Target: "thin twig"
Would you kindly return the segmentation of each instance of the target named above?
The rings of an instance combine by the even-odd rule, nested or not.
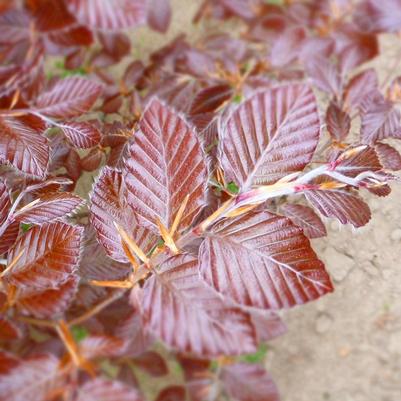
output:
[[[113,293],[110,297],[101,302],[90,310],[82,315],[68,322],[68,325],[71,326],[75,325],[80,324],[94,316],[101,311],[124,295],[126,291],[126,289],[122,289],[124,290],[117,291]]]

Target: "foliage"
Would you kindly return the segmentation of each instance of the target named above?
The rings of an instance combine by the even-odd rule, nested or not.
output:
[[[31,0],[24,2],[8,0],[0,4],[0,254],[3,267],[0,274],[0,400],[139,401],[152,396],[159,401],[232,399],[242,401],[279,400],[278,389],[262,365],[268,353],[266,342],[286,332],[278,311],[317,299],[334,290],[327,270],[312,248],[311,239],[324,237],[327,217],[358,228],[368,224],[372,214],[359,193],[366,191],[383,198],[391,192],[390,182],[398,179],[391,171],[401,170],[401,156],[388,140],[401,138],[399,103],[401,99],[400,78],[379,80],[376,71],[365,64],[379,55],[378,35],[401,30],[401,2],[397,0],[325,1],[205,0],[194,21],[220,20],[219,29],[195,41],[181,35],[143,60],[133,58],[128,30],[142,24],[161,33],[167,32],[172,14],[168,0]],[[223,28],[228,19],[241,26],[240,35]],[[82,192],[85,182],[94,181],[90,194]]]

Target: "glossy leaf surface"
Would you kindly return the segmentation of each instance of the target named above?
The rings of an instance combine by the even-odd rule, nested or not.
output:
[[[6,117],[0,116],[0,162],[8,163],[20,171],[27,174],[44,178],[49,160],[49,148],[47,140],[43,135],[46,127],[42,120],[34,116],[12,117]]]
[[[267,309],[279,309],[305,303],[319,297],[333,289],[328,275],[323,264],[317,257],[301,229],[292,224],[289,219],[266,212],[251,212],[234,219],[224,220],[211,228],[209,232],[205,233],[206,238],[200,249],[200,268],[201,274],[210,285],[223,295],[242,305],[250,306]]]
[[[192,352],[203,355],[213,356],[223,354],[235,355],[244,352],[251,352],[255,350],[255,333],[249,315],[234,308],[227,307],[213,290],[207,287],[200,278],[196,259],[188,255],[178,255],[167,260],[160,268],[160,272],[146,282],[140,304],[145,324],[155,335],[163,340],[166,344],[183,352]]]
[[[309,238],[316,238],[323,237],[327,235],[326,229],[323,223],[318,215],[312,209],[308,207],[303,205],[293,204],[288,203],[282,207],[284,214],[296,225],[303,229],[304,234]]]
[[[74,401],[112,401],[116,400],[121,401],[138,401],[142,399],[136,389],[129,387],[123,383],[115,380],[110,380],[99,378],[86,382],[79,390],[77,396]]]
[[[29,224],[36,224],[40,225],[64,218],[68,216],[78,209],[83,204],[83,200],[79,196],[68,193],[50,193],[38,198],[32,206],[26,208],[16,213],[15,218],[17,221]]]
[[[126,173],[124,177],[128,192],[128,201],[138,216],[140,223],[152,229],[157,231],[156,219],[160,220],[167,228],[171,227],[175,216],[186,196],[189,195],[188,206],[181,220],[181,227],[189,226],[199,212],[204,203],[205,191],[205,182],[207,175],[206,163],[201,145],[194,131],[179,115],[159,101],[154,98],[144,113],[139,125],[141,129],[134,135],[134,142],[130,149],[130,156],[126,161]]]
[[[146,21],[146,1],[138,0],[117,0],[111,3],[107,0],[72,0],[67,3],[70,10],[77,18],[82,23],[97,29],[114,30],[119,30],[137,25]]]
[[[320,124],[314,96],[310,88],[304,85],[289,85],[276,88],[257,94],[239,106],[222,126],[220,131],[221,139],[221,162],[227,182],[233,181],[244,190],[253,185],[266,184],[274,182],[286,175],[303,169],[311,159],[319,138]]]
[[[71,122],[65,123],[65,121],[62,125],[62,130],[65,135],[69,140],[75,147],[84,149],[93,147],[99,143],[101,139],[101,135],[97,128],[93,125],[89,123],[85,122]]]
[[[333,217],[339,220],[343,224],[351,223],[356,228],[361,227],[367,224],[371,217],[371,213],[367,204],[358,196],[342,190],[335,190],[325,191],[314,190],[306,192],[306,197],[313,207],[314,206],[324,217]]]
[[[60,222],[56,222],[51,224],[35,227],[30,230],[16,242],[8,256],[9,265],[22,251],[22,255],[14,267],[4,278],[8,283],[18,285],[22,288],[32,287],[39,288],[56,288],[69,279],[71,275],[77,268],[80,256],[81,238],[82,231],[80,227],[70,225]]]
[[[134,239],[137,244],[145,253],[149,251],[154,244],[154,238],[147,229],[139,226],[133,210],[127,202],[125,189],[122,179],[122,173],[106,167],[102,172],[95,185],[91,197],[91,222],[96,232],[98,240],[104,247],[108,255],[115,260],[123,263],[128,262],[128,259],[122,245],[120,236],[114,224],[115,223],[119,224]]]
[[[268,401],[279,401],[279,396],[277,388],[271,377],[262,366],[257,365],[243,364],[239,363],[224,368],[221,374],[221,378],[227,393],[234,399],[240,401],[257,401],[261,400]]]
[[[80,116],[89,110],[93,105],[102,92],[102,86],[96,82],[81,78],[72,77],[57,81],[48,91],[41,94],[36,100],[36,107],[40,113],[48,117],[65,119]]]

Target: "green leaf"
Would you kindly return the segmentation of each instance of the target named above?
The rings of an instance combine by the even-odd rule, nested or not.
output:
[[[230,182],[227,184],[227,188],[226,188],[230,193],[234,194],[238,194],[239,190],[239,188],[236,183],[232,182]]]
[[[233,100],[232,98],[233,103],[237,104],[241,103],[242,99],[242,95],[240,94],[236,94],[233,98]]]
[[[85,327],[77,325],[71,328],[71,332],[75,341],[78,343],[84,340],[89,334],[88,330]]]
[[[120,370],[119,366],[114,365],[109,359],[105,359],[101,361],[100,364],[101,369],[105,375],[112,379],[116,379],[116,378],[118,375]]]
[[[21,223],[20,226],[23,232],[25,233],[30,230],[30,229],[33,225],[34,224],[26,223]]]
[[[255,353],[243,355],[239,358],[240,361],[249,363],[254,364],[258,364],[263,363],[266,357],[267,352],[268,348],[266,344],[262,343],[263,344],[260,344],[258,349]]]

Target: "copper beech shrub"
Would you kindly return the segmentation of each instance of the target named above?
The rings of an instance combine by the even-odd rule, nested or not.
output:
[[[392,79],[398,63],[380,83],[376,71],[364,64],[380,56],[379,35],[401,31],[401,0],[328,1],[204,0],[193,23],[209,25],[208,34],[196,40],[181,35],[146,59],[138,57],[127,30],[141,24],[165,34],[172,16],[168,0],[18,0],[0,2],[0,260],[0,401],[136,401],[150,399],[161,401],[208,400],[279,401],[278,390],[263,365],[267,341],[286,332],[278,311],[312,301],[334,290],[326,268],[314,251],[310,239],[326,236],[324,221],[334,219],[357,228],[367,225],[372,215],[362,196],[368,192],[383,198],[390,193],[389,182],[397,179],[393,171],[401,169],[401,157],[387,138],[400,138],[400,78]]]

